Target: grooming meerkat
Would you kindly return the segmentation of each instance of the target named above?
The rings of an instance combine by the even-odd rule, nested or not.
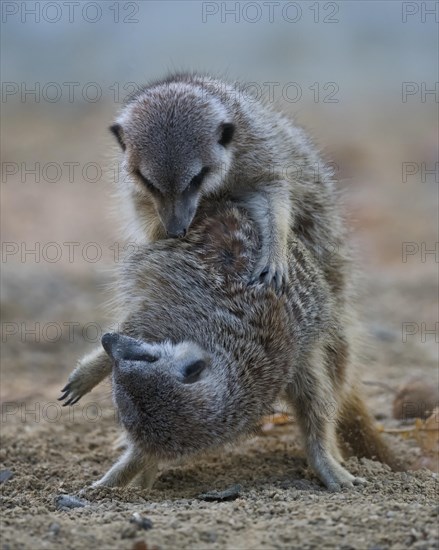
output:
[[[61,398],[69,405],[75,402],[113,371],[113,393],[120,417],[128,436],[128,448],[124,455],[96,485],[116,486],[126,484],[136,477],[142,486],[152,486],[159,461],[188,456],[230,442],[254,429],[263,414],[269,413],[277,398],[286,399],[294,408],[304,438],[309,463],[325,485],[332,490],[365,482],[351,474],[340,464],[341,457],[337,440],[346,443],[357,456],[367,456],[394,465],[394,459],[377,432],[347,369],[350,342],[340,335],[337,325],[350,322],[346,317],[340,318],[334,295],[318,263],[300,240],[290,233],[286,255],[290,282],[280,294],[266,284],[248,285],[248,278],[258,260],[260,241],[258,227],[249,213],[228,202],[199,214],[186,238],[164,240],[143,246],[125,261],[121,282],[122,334],[104,335],[102,348],[73,372]]]
[[[331,173],[324,165],[304,132],[266,102],[257,101],[248,94],[243,86],[228,84],[212,77],[194,74],[177,74],[143,87],[128,100],[111,128],[123,151],[123,183],[118,187],[127,197],[129,206],[128,219],[138,242],[150,242],[170,236],[181,237],[188,230],[198,209],[228,199],[246,208],[257,225],[261,241],[261,250],[250,277],[253,282],[261,280],[279,289],[287,277],[286,246],[290,228],[322,265],[325,276],[336,289],[343,286],[343,273],[340,267],[339,248],[343,246],[342,227],[335,206],[336,200]]]

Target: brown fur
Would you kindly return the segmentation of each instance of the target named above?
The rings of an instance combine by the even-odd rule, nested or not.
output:
[[[293,405],[302,430],[310,463],[325,484],[332,489],[365,481],[351,475],[340,464],[334,422],[339,418],[339,431],[363,438],[357,449],[377,453],[379,437],[358,396],[353,399],[346,363],[350,360],[347,341],[338,326],[338,308],[319,266],[300,241],[290,235],[288,251],[290,284],[280,296],[264,284],[248,285],[248,277],[256,260],[259,241],[255,225],[243,211],[226,202],[222,207],[200,214],[187,238],[162,241],[141,248],[125,262],[120,293],[124,336],[114,334],[106,348],[110,356],[98,352],[91,361],[87,358],[70,377],[65,396],[73,403],[113,370],[114,395],[124,425],[130,437],[129,450],[99,483],[112,485],[125,483],[143,471],[150,485],[158,461],[187,456],[228,442],[253,431],[262,414],[270,411],[276,398],[284,397]],[[205,362],[200,382],[182,385],[179,381],[188,366]],[[391,457],[381,442],[379,457]],[[146,357],[139,365],[136,354]],[[155,357],[153,364],[148,357]]]
[[[343,434],[357,456],[375,456],[391,464],[397,463],[378,435],[357,391],[353,389],[351,368],[356,364],[356,335],[348,248],[331,171],[327,168],[304,132],[266,103],[248,101],[241,89],[207,76],[182,74],[145,86],[126,103],[113,130],[123,148],[125,177],[121,190],[135,237],[146,244],[126,262],[118,293],[121,303],[122,335],[108,337],[106,348],[111,358],[101,351],[85,358],[71,376],[64,396],[72,404],[113,371],[115,398],[132,441],[127,453],[99,483],[112,485],[124,483],[143,470],[148,484],[153,481],[157,459],[186,455],[224,443],[251,431],[261,414],[270,408],[275,397],[283,397],[294,406],[304,437],[308,460],[321,479],[330,489],[364,482],[343,469],[336,434]],[[205,363],[199,382],[179,387],[185,369]],[[143,361],[144,369],[133,360],[132,349],[157,354],[156,362]],[[286,178],[285,169],[293,163],[298,171]],[[234,133],[227,140],[223,130],[233,125]],[[168,235],[183,235],[189,229],[185,238],[163,240]],[[142,388],[156,388],[147,397]]]
[[[342,406],[338,417],[337,428],[338,441],[346,456],[355,456],[359,458],[363,457],[381,462],[388,465],[393,471],[402,471],[407,469],[407,464],[396,456],[389,447],[383,440],[376,427],[374,419],[371,416],[360,394],[358,389],[354,387],[345,397],[342,402]]]
[[[243,85],[223,82],[206,74],[176,74],[141,87],[125,104],[112,128],[122,147],[125,178],[119,188],[125,205],[130,205],[127,221],[136,240],[147,242],[183,234],[191,228],[195,215],[227,200],[246,208],[257,227],[261,241],[251,278],[279,288],[288,280],[287,252],[289,231],[303,242],[321,265],[324,274],[334,291],[342,297],[345,291],[345,268],[344,233],[337,207],[339,197],[335,191],[332,174],[304,131],[267,101],[256,101],[248,96]],[[221,132],[225,125],[234,130],[225,144]],[[195,187],[190,184],[203,167],[208,169]]]

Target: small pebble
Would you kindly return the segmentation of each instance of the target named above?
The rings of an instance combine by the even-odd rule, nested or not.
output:
[[[234,500],[239,497],[242,490],[242,487],[238,484],[237,484],[225,490],[221,491],[217,491],[215,490],[200,494],[197,498],[200,500],[208,501],[209,502],[216,501],[220,502],[223,501],[227,501]]]
[[[60,530],[60,526],[58,523],[54,522],[49,525],[49,530],[50,534],[55,536],[59,534]]]
[[[0,484],[7,482],[13,475],[13,472],[10,470],[6,469],[0,471]]]
[[[141,529],[148,530],[152,528],[153,526],[152,521],[149,519],[140,515],[140,514],[136,512],[130,520],[130,523],[134,524]]]
[[[211,531],[209,532],[201,532],[200,534],[200,538],[203,542],[212,543],[216,541],[217,539],[217,535],[215,532]]]
[[[57,509],[61,510],[77,508],[81,508],[89,505],[89,502],[85,500],[82,500],[76,497],[68,495],[60,495],[55,498],[55,504]]]

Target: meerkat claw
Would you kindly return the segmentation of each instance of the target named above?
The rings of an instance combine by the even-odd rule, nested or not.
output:
[[[58,398],[58,401],[61,401],[65,399],[69,396],[70,392],[70,384],[67,384],[61,391],[62,395]]]
[[[78,395],[74,390],[73,391],[70,383],[69,383],[61,390],[62,394],[58,399],[58,401],[62,401],[67,400],[61,405],[64,406],[69,406],[73,405],[79,401],[81,399],[82,395]]]
[[[61,406],[71,406],[75,404],[80,400],[82,396],[77,396],[73,395],[69,400],[62,404],[64,405]]]
[[[282,265],[272,263],[268,265],[261,269],[256,269],[253,274],[250,280],[250,284],[262,283],[268,286],[272,286],[275,291],[279,292],[284,288],[287,283],[287,272]]]
[[[355,477],[355,478],[352,483],[356,486],[367,485],[368,483],[368,481],[364,478],[359,477]]]

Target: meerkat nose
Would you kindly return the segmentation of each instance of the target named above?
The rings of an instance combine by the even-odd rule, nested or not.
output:
[[[168,237],[173,238],[181,238],[185,236],[187,232],[187,230],[185,229],[181,229],[177,230],[168,230],[167,233]]]
[[[113,346],[117,345],[117,344],[119,340],[119,335],[115,333],[107,333],[102,336],[102,337],[101,341],[102,345],[106,351],[111,353]]]

